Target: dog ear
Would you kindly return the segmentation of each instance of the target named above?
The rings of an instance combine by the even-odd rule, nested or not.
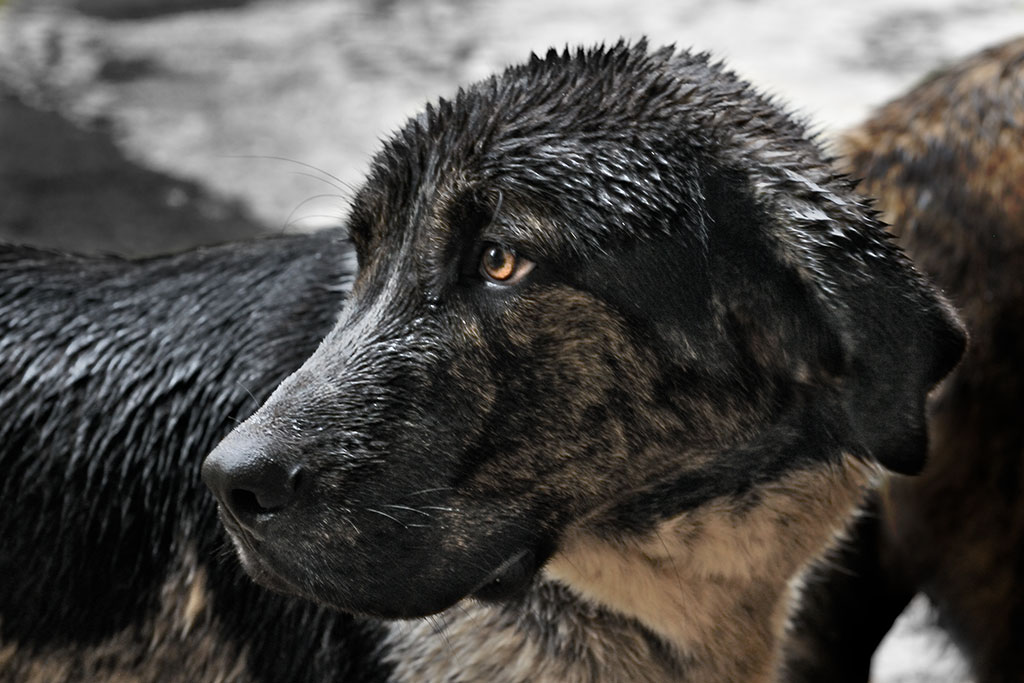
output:
[[[818,377],[831,377],[839,386],[840,411],[847,417],[847,447],[860,457],[873,458],[892,471],[911,475],[923,469],[927,453],[927,428],[925,412],[927,393],[957,364],[966,343],[966,334],[950,303],[928,283],[886,233],[869,208],[852,196],[833,206],[834,216],[805,201],[786,205],[793,195],[786,192],[769,211],[743,189],[744,180],[724,174],[707,179],[705,188],[716,240],[714,251],[728,264],[742,263],[729,274],[721,265],[711,276],[719,280],[740,282],[741,297],[732,304],[744,328],[760,336],[760,347],[776,347],[775,358],[782,357],[793,372],[798,362]],[[751,222],[765,226],[765,231],[750,229]]]
[[[842,404],[858,456],[871,457],[890,470],[904,474],[918,474],[924,467],[927,455],[926,401],[929,391],[956,366],[968,340],[963,325],[947,299],[919,273],[865,202],[852,194],[843,199],[820,188],[814,205],[788,194],[777,208],[777,234],[782,260],[795,268],[811,295],[812,306],[822,312],[825,324],[838,341],[841,359],[838,377]]]
[[[850,244],[840,260],[841,277],[832,278],[836,298],[829,306],[844,351],[846,371],[842,379],[845,410],[855,438],[869,454],[888,469],[905,474],[916,474],[924,467],[927,451],[926,401],[928,392],[956,366],[966,345],[966,333],[951,305],[923,278],[899,249],[887,240],[881,244],[873,244],[858,255],[856,245]],[[863,229],[881,231],[881,226],[869,225]],[[855,261],[861,268],[851,273],[849,268]]]

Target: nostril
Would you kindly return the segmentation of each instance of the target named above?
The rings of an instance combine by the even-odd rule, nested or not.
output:
[[[276,513],[286,507],[294,498],[304,478],[302,467],[295,466],[286,472],[278,472],[273,476],[267,477],[265,471],[259,481],[250,482],[262,484],[258,487],[248,488],[232,488],[228,493],[229,504],[236,513],[243,516],[251,516]]]
[[[239,517],[253,517],[262,514],[271,514],[283,508],[283,505],[277,505],[270,507],[262,504],[257,494],[251,491],[243,489],[232,489],[229,494],[229,506]]]

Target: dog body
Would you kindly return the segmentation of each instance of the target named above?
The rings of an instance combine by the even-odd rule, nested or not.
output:
[[[351,612],[391,619],[441,614],[454,645],[424,625],[390,646],[398,678],[477,680],[481,673],[464,662],[489,661],[496,680],[769,680],[774,676],[793,585],[842,530],[880,465],[907,473],[922,467],[925,450],[924,396],[957,361],[965,341],[951,309],[916,273],[845,179],[837,176],[801,126],[707,57],[621,46],[534,59],[427,109],[384,147],[354,203],[350,227],[360,266],[350,300],[319,349],[207,458],[203,468],[244,566],[259,583]],[[579,631],[580,611],[601,614],[599,626],[553,657],[550,633]],[[548,624],[535,637],[524,624]],[[641,653],[619,650],[623,637]]]
[[[293,681],[383,680],[370,656],[381,635],[373,625],[274,595],[251,584],[222,552],[215,514],[198,477],[202,457],[309,355],[333,324],[356,265],[343,235],[320,234],[250,242],[139,261],[67,256],[28,248],[4,247],[0,252],[0,492],[6,507],[0,525],[0,682],[41,683],[92,681]]]
[[[1024,671],[1024,517],[1024,431],[1019,404],[1024,393],[1024,61],[1024,40],[1016,40],[988,51],[929,80],[902,99],[885,108],[846,140],[844,150],[852,173],[864,179],[863,190],[877,198],[900,243],[928,275],[948,293],[967,324],[972,343],[961,364],[934,398],[931,411],[930,463],[919,478],[894,478],[882,497],[884,524],[882,557],[891,563],[891,573],[927,595],[938,608],[941,620],[970,659],[979,682],[1019,681]]]
[[[1024,591],[1020,585],[1024,572],[1024,434],[1019,405],[1024,388],[1024,116],[1024,40],[1018,39],[984,52],[935,75],[884,108],[841,141],[845,170],[862,180],[861,191],[879,198],[879,207],[897,239],[929,277],[944,288],[962,314],[972,340],[964,359],[930,402],[930,460],[920,477],[895,477],[885,487],[855,531],[850,546],[830,562],[839,570],[827,571],[800,618],[811,641],[796,658],[814,661],[798,680],[864,681],[874,648],[915,593],[923,591],[937,608],[940,620],[967,657],[979,683],[1019,681],[1024,670]]]

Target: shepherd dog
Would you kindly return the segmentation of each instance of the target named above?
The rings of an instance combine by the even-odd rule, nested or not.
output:
[[[378,648],[391,681],[770,681],[779,675],[786,629],[810,567],[844,540],[860,507],[888,478],[921,472],[928,452],[927,396],[958,362],[967,337],[951,305],[910,262],[851,179],[837,171],[807,127],[707,55],[648,47],[644,42],[537,56],[426,108],[383,146],[353,203],[348,228],[358,265],[347,301],[316,351],[208,455],[201,469],[241,563],[258,584],[387,626]]]

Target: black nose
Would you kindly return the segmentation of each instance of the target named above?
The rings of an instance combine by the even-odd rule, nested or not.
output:
[[[202,467],[202,478],[223,506],[242,524],[248,527],[265,517],[282,511],[295,501],[306,477],[304,469],[300,465],[278,461],[249,439],[232,433],[205,460]]]

